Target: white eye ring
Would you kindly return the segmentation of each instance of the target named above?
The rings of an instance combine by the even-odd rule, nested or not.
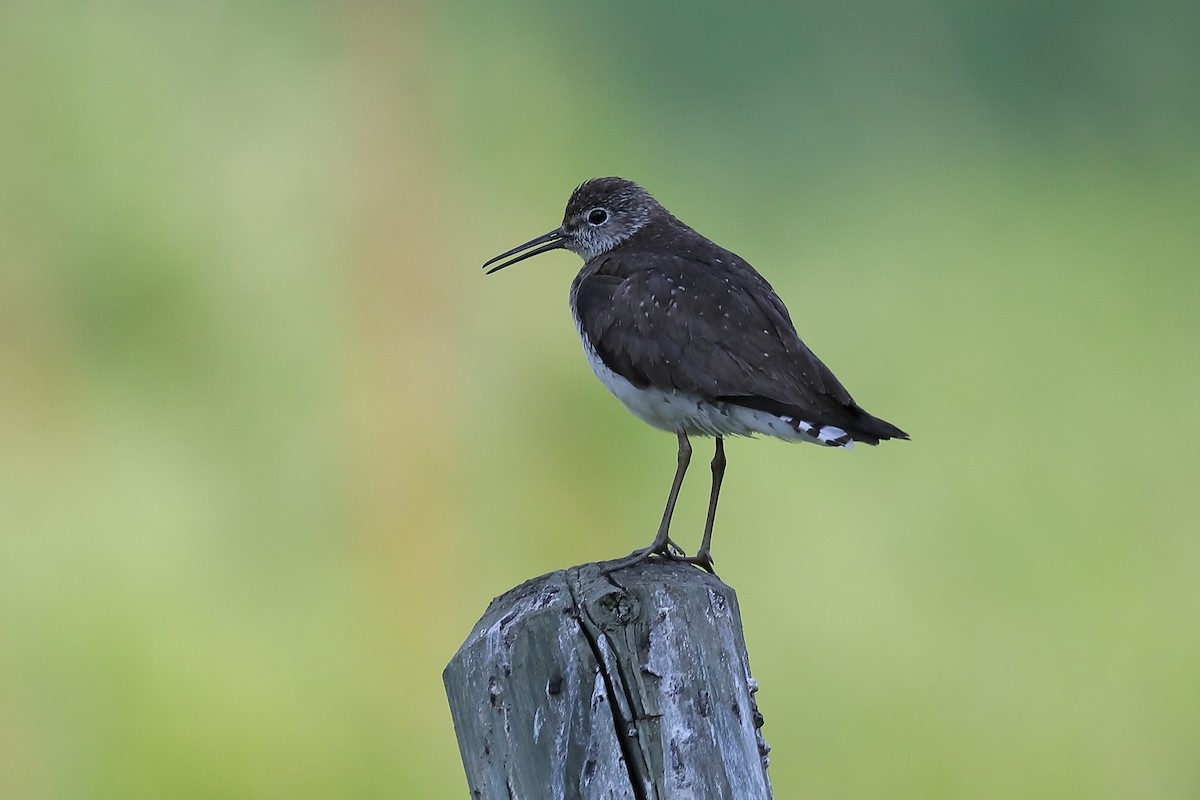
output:
[[[589,211],[586,218],[588,223],[594,226],[598,226],[603,224],[608,220],[609,216],[607,210],[603,208],[597,207]]]

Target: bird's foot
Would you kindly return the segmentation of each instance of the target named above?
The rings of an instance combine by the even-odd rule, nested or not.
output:
[[[653,545],[636,550],[624,558],[612,561],[602,568],[603,573],[608,574],[638,564],[652,556],[659,556],[669,560],[688,560],[684,551],[673,542],[669,538],[665,544],[657,547]]]
[[[676,557],[674,560],[701,568],[713,575],[716,576],[713,559],[707,550],[704,550],[691,557]]]
[[[625,568],[633,566],[647,559],[653,553],[652,548],[647,547],[642,549],[636,550],[626,557],[609,562],[600,570],[606,575]]]

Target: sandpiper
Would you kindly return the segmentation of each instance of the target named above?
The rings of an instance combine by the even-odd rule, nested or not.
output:
[[[597,377],[633,414],[650,425],[678,435],[678,464],[654,542],[607,567],[609,571],[634,564],[653,554],[685,561],[712,571],[711,536],[725,464],[724,437],[766,435],[790,441],[849,449],[857,442],[874,445],[884,440],[909,438],[903,430],[864,411],[831,372],[799,338],[786,307],[769,284],[749,263],[683,224],[638,184],[614,176],[585,181],[571,195],[560,227],[485,262],[489,274],[537,254],[556,249],[570,249],[586,262],[570,286],[570,305],[587,358]],[[691,455],[689,436],[715,436],[711,493],[702,543],[693,557],[684,556],[669,537],[670,521]]]

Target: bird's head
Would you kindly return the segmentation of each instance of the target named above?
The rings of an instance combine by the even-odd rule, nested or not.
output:
[[[556,249],[567,249],[581,256],[585,261],[607,252],[640,230],[659,212],[665,213],[656,200],[636,183],[617,177],[589,179],[574,190],[567,204],[562,225],[558,228],[491,259],[482,266],[486,268],[498,261],[515,256],[488,270],[488,274],[535,255]]]

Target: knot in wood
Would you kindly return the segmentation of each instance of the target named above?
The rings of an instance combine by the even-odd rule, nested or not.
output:
[[[615,588],[611,591],[604,593],[589,604],[588,611],[596,625],[606,632],[623,629],[638,618],[640,611],[640,605],[636,597],[627,591]]]

